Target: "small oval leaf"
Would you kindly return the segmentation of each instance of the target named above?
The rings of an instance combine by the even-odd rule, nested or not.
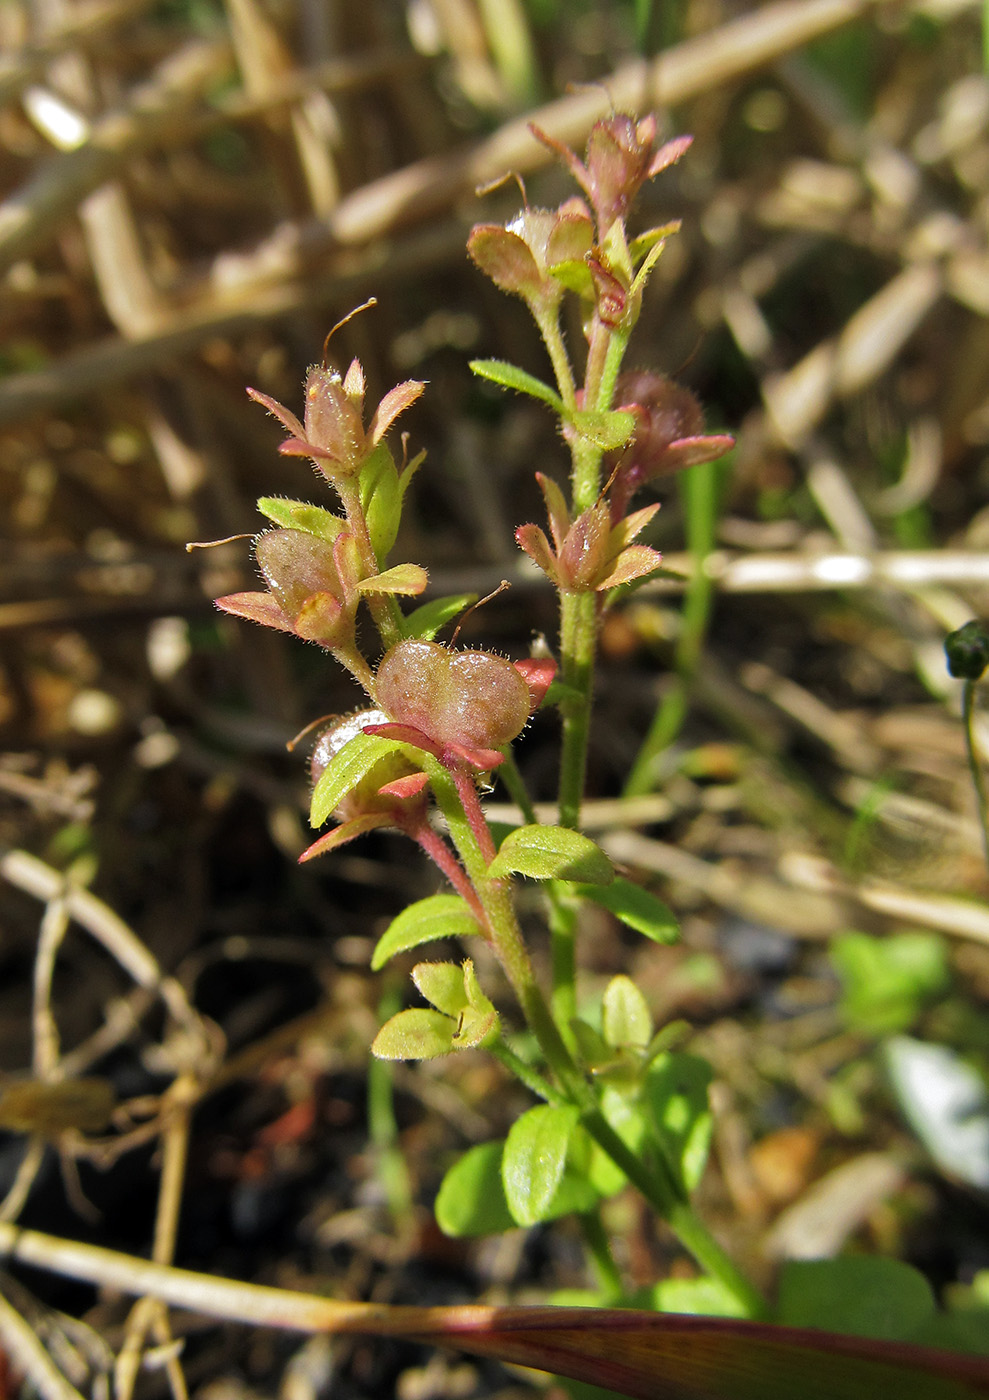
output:
[[[464,973],[462,968],[452,963],[435,962],[418,964],[412,971],[412,980],[422,996],[438,1010],[450,1017],[458,1017],[469,1005],[464,983]]]
[[[539,824],[519,827],[508,834],[489,869],[489,875],[496,878],[515,872],[536,879],[562,879],[604,885],[614,880],[614,870],[610,860],[596,843],[581,833],[566,828]]]
[[[670,1052],[656,1060],[646,1077],[644,1092],[645,1101],[651,1111],[652,1128],[668,1160],[678,1173],[688,1192],[697,1187],[704,1172],[711,1140],[713,1123],[708,1094],[712,1073],[710,1064],[699,1057],[681,1052]]]
[[[502,1182],[502,1157],[504,1142],[499,1140],[472,1147],[448,1170],[441,1184],[434,1206],[437,1222],[444,1233],[455,1238],[499,1234],[516,1226],[509,1210]]]
[[[371,1047],[372,1054],[382,1060],[421,1060],[433,1058],[450,1052],[457,1023],[440,1012],[424,1008],[415,1008],[398,1013],[381,1027]]]
[[[432,941],[478,934],[480,928],[464,899],[455,894],[438,894],[416,902],[405,909],[394,919],[376,945],[371,962],[372,970],[378,971],[396,954]]]
[[[616,1048],[627,1047],[644,1048],[649,1042],[652,1032],[652,1018],[644,996],[632,980],[623,973],[611,979],[604,992],[602,1006],[602,1028],[605,1041],[610,1046]]]
[[[548,1218],[554,1197],[563,1175],[570,1136],[578,1124],[579,1112],[573,1105],[541,1105],[527,1111],[513,1125],[506,1140],[502,1161],[502,1181],[510,1213],[517,1224],[529,1226]]]

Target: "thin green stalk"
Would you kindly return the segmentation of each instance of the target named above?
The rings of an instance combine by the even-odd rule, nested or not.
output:
[[[552,981],[551,1006],[559,1030],[572,1054],[576,1048],[570,1026],[577,1013],[576,980],[576,936],[578,913],[576,908],[562,902],[557,898],[550,903],[549,917]]]
[[[584,793],[588,739],[589,735],[597,628],[597,595],[592,592],[579,593],[567,591],[560,594],[561,618],[561,681],[575,693],[564,700],[561,707],[563,721],[559,797],[559,820],[562,825],[575,828],[579,825],[581,805]]]
[[[715,463],[704,463],[692,468],[681,480],[686,508],[687,542],[692,559],[692,570],[686,593],[675,655],[675,677],[657,710],[625,784],[624,796],[644,796],[653,789],[660,759],[679,733],[686,717],[695,673],[701,655],[710,617],[714,593],[713,583],[703,566],[714,546],[717,515],[718,475]]]
[[[599,1206],[579,1216],[584,1241],[597,1275],[599,1289],[606,1304],[620,1304],[624,1295],[624,1287],[620,1272],[613,1257],[609,1241],[602,1220]]]
[[[572,1059],[537,983],[515,914],[509,881],[491,878],[487,874],[488,862],[462,805],[457,786],[453,778],[438,760],[426,757],[424,763],[434,795],[447,823],[451,837],[482,907],[492,943],[530,1027],[536,1036],[547,1062],[563,1088],[572,1097],[586,1086]]]
[[[519,809],[526,824],[537,824],[538,820],[535,809],[510,746],[505,746],[505,761],[496,771],[511,799]]]
[[[572,370],[559,323],[559,314],[558,309],[553,315],[536,316],[537,325],[550,357],[559,393],[567,408],[572,409],[576,403],[576,388]]]
[[[568,1100],[557,1090],[531,1065],[514,1052],[503,1038],[487,1048],[491,1054],[496,1058],[522,1083],[536,1096],[551,1104],[559,1106],[566,1104]]]
[[[766,1305],[759,1293],[739,1270],[694,1212],[679,1184],[669,1175],[664,1160],[657,1159],[650,1165],[633,1153],[607,1122],[599,1109],[584,1114],[583,1121],[586,1129],[666,1221],[684,1246],[711,1276],[719,1280],[742,1306],[746,1317],[757,1319],[766,1315]]]
[[[408,1166],[398,1141],[398,1129],[394,1109],[393,1067],[390,1062],[372,1056],[368,1068],[367,1097],[368,1132],[377,1154],[378,1172],[393,1219],[397,1222],[407,1218],[412,1199]],[[386,988],[378,1007],[379,1020],[384,1023],[401,1008],[401,1002],[396,986]]]
[[[989,802],[983,769],[975,742],[974,725],[975,699],[975,680],[966,679],[963,688],[963,722],[969,767],[977,799],[980,824],[987,867],[989,867]]]

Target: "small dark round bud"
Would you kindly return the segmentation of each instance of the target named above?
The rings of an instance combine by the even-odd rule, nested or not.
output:
[[[984,624],[977,620],[971,620],[949,635],[944,642],[949,673],[954,677],[973,681],[981,678],[989,663],[989,632]]]

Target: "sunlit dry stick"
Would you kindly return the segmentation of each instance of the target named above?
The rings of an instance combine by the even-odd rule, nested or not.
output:
[[[479,145],[423,160],[376,180],[343,198],[326,218],[281,227],[252,253],[237,259],[237,287],[216,298],[204,287],[194,311],[183,313],[157,336],[141,343],[141,355],[113,343],[67,359],[55,369],[10,376],[0,388],[0,422],[38,405],[158,366],[168,355],[237,329],[239,316],[247,324],[329,300],[347,300],[347,280],[327,274],[327,264],[341,245],[366,246],[408,225],[446,215],[459,199],[512,168],[524,173],[545,164],[550,156],[532,137],[525,119],[510,122]],[[634,63],[615,71],[598,86],[548,104],[529,115],[545,132],[564,142],[580,141],[596,120],[616,109],[667,108],[745,75],[868,11],[877,0],[782,0],[672,48],[652,64]],[[91,143],[58,161],[55,171],[38,175],[0,208],[0,268],[7,266],[56,229],[58,220],[85,194],[113,175],[122,148],[132,153],[165,139],[170,124],[182,126],[181,101],[189,104],[211,74],[211,63],[221,67],[229,60],[225,47],[215,45],[188,54],[184,73],[177,55],[168,63],[180,71],[173,77],[165,64],[142,102],[135,100],[125,112],[95,124]],[[362,290],[372,269],[409,255],[407,238],[384,258],[380,250],[355,285]],[[450,228],[442,242],[450,251],[463,243],[461,230]],[[165,115],[170,82],[178,95]],[[420,263],[431,243],[427,235],[420,244]]]
[[[185,1178],[192,1108],[200,1095],[200,1087],[190,1075],[183,1075],[176,1080],[164,1097],[162,1107],[161,1168],[152,1255],[154,1262],[167,1265],[173,1262]],[[130,1400],[137,1380],[146,1339],[153,1332],[158,1344],[166,1348],[165,1368],[174,1400],[188,1400],[188,1390],[178,1354],[168,1350],[173,1342],[167,1308],[160,1300],[144,1296],[133,1308],[127,1322],[124,1342],[115,1366],[115,1400]]]
[[[16,1220],[24,1206],[42,1164],[46,1147],[45,1139],[37,1134],[32,1134],[27,1141],[25,1152],[19,1164],[13,1181],[6,1195],[0,1203],[0,1221],[12,1221]]]
[[[229,46],[224,42],[195,41],[169,56],[152,78],[140,86],[124,109],[107,114],[94,123],[89,140],[82,147],[44,165],[23,186],[0,205],[0,270],[30,253],[38,243],[57,229],[60,218],[116,171],[121,147],[130,152],[148,148],[179,120],[184,107],[200,98],[205,87],[229,68]]]
[[[791,853],[780,861],[781,872],[792,885],[803,890],[834,894],[857,903],[862,907],[908,925],[915,924],[954,936],[989,944],[989,909],[983,904],[946,895],[918,893],[886,881],[869,879],[852,882],[844,879],[837,870],[822,859],[807,854]]]
[[[71,917],[90,933],[137,983],[159,995],[173,1017],[199,1040],[204,1039],[201,1019],[191,1006],[184,990],[176,980],[163,974],[156,960],[125,922],[102,901],[86,890],[70,885],[65,891],[66,906]],[[42,900],[49,901],[58,897],[65,880],[60,873],[27,852],[15,850],[0,855],[0,875],[17,888]]]
[[[9,1360],[28,1377],[44,1400],[84,1400],[79,1392],[69,1381],[58,1367],[43,1339],[24,1317],[0,1294],[0,1340]]]
[[[150,8],[151,0],[107,0],[103,3],[78,4],[67,21],[46,35],[43,41],[25,47],[21,51],[0,56],[0,107],[14,101],[22,90],[39,76],[54,58],[67,51],[83,49],[144,10]]]

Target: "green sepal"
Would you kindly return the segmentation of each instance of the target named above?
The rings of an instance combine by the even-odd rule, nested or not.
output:
[[[332,543],[346,526],[346,521],[325,508],[294,500],[268,497],[262,497],[257,500],[257,509],[275,524],[283,528],[299,530]]]
[[[310,813],[310,822],[314,829],[320,827],[350,791],[357,786],[375,765],[388,756],[402,751],[404,746],[396,741],[383,736],[368,734],[361,730],[330,760],[320,777],[312,793]]]
[[[450,621],[466,608],[476,602],[478,595],[474,593],[454,594],[431,600],[417,608],[405,618],[402,624],[403,637],[407,639],[433,640],[438,632]]]
[[[395,918],[379,939],[371,959],[371,970],[378,971],[395,955],[428,942],[477,934],[482,931],[465,900],[459,895],[445,893],[434,895],[418,901],[407,907]]]
[[[638,268],[645,257],[651,253],[657,246],[661,250],[667,239],[680,230],[681,220],[674,220],[662,226],[655,227],[647,230],[633,238],[628,246],[633,265]]]
[[[399,476],[387,444],[379,442],[361,467],[358,480],[362,510],[365,516],[372,546],[380,566],[395,543],[400,522],[403,493],[400,484]]]
[[[461,967],[452,963],[435,962],[417,964],[410,976],[422,996],[438,1010],[455,1019],[469,1006],[464,984],[464,975]]]
[[[357,587],[361,594],[380,594],[416,596],[424,591],[428,582],[428,573],[422,566],[412,563],[403,563],[387,569],[360,582]]]
[[[583,834],[567,828],[532,823],[509,832],[488,870],[489,877],[499,878],[513,872],[539,880],[560,879],[602,885],[614,880],[614,869],[610,860],[597,844]]]

